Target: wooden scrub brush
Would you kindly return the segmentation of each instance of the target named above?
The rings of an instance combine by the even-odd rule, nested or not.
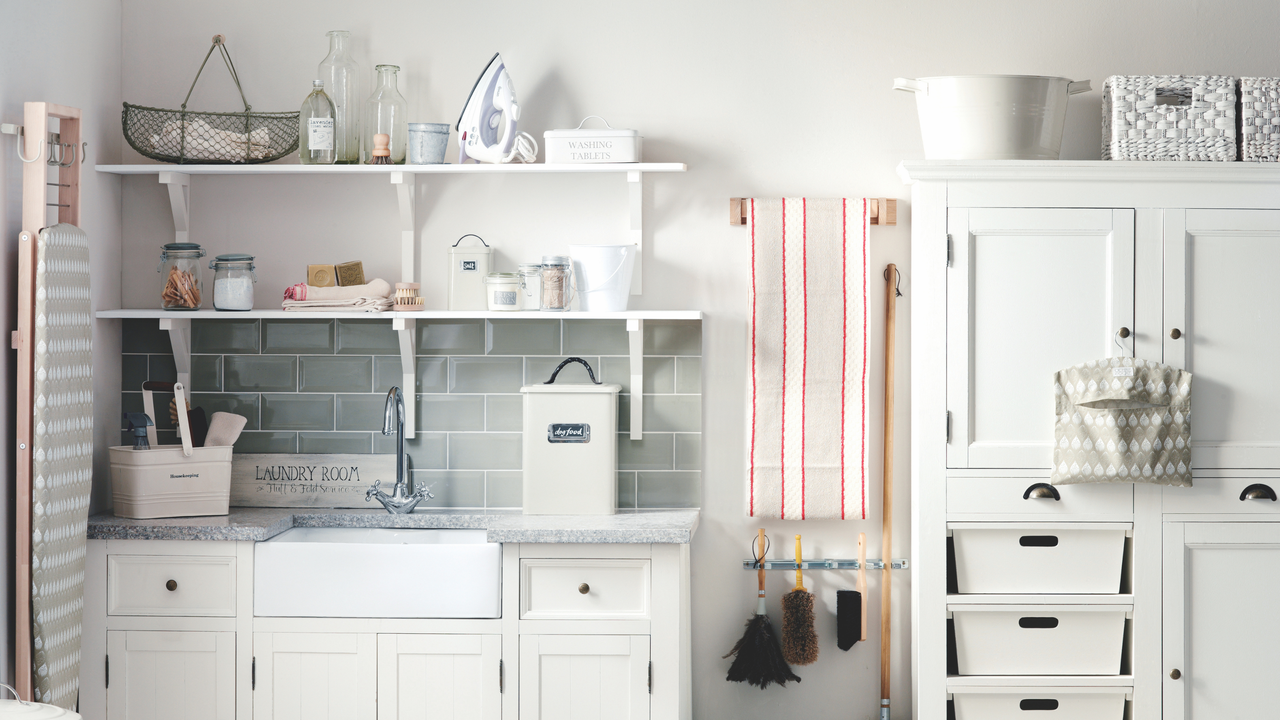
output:
[[[420,283],[395,283],[394,311],[420,311],[425,310],[424,298],[419,296]]]
[[[782,645],[784,658],[792,665],[807,665],[816,662],[819,652],[818,641],[815,629],[814,596],[803,587],[802,572],[801,535],[795,535],[796,587],[782,598],[783,614]]]

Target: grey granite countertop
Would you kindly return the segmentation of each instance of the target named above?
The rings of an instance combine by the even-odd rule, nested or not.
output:
[[[382,510],[286,508],[233,508],[227,516],[140,520],[121,518],[106,514],[93,515],[88,521],[88,539],[127,540],[188,540],[263,541],[294,527],[363,527],[445,529],[468,528],[487,530],[487,541],[502,543],[632,543],[686,544],[690,542],[699,522],[699,510],[624,510],[609,516],[523,515],[520,511],[428,510],[405,515],[392,515]]]

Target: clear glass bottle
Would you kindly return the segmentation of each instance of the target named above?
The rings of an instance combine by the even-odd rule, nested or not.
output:
[[[317,76],[324,81],[327,93],[333,103],[335,120],[334,143],[335,164],[357,164],[360,157],[360,104],[363,93],[360,86],[362,77],[359,66],[354,60],[349,50],[350,32],[337,30],[327,33],[330,41],[330,52],[320,64]]]
[[[366,102],[361,134],[361,163],[372,164],[374,159],[375,134],[388,134],[391,164],[404,164],[406,160],[408,126],[407,119],[407,103],[396,87],[399,67],[394,65],[377,65],[376,69],[377,75],[377,85],[373,93]]]
[[[299,156],[302,164],[333,164],[335,160],[335,112],[334,105],[324,90],[324,82],[316,79],[313,83],[313,90],[303,103],[300,111]]]
[[[203,286],[201,276],[200,260],[206,253],[198,243],[169,243],[164,246],[157,272],[162,275],[162,310],[198,310],[202,304]]]

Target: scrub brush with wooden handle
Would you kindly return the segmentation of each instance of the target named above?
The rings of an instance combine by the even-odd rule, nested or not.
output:
[[[815,629],[814,598],[803,586],[801,566],[802,562],[801,543],[801,535],[795,535],[796,574],[796,587],[782,598],[783,614],[782,645],[784,657],[788,663],[795,665],[807,665],[816,662],[819,652],[818,641]]]

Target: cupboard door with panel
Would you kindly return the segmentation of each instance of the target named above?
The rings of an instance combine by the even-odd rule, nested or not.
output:
[[[496,720],[501,717],[502,671],[500,667],[502,639],[500,635],[451,635],[385,634],[378,637],[378,720]]]
[[[951,239],[951,265],[947,274],[947,390],[950,427],[948,466],[954,468],[1051,468],[1054,427],[1053,372],[1095,359],[1133,355],[1132,339],[1118,339],[1121,327],[1135,332],[1134,257],[1134,211],[1125,209],[1059,209],[953,208],[948,211],[948,228]]]
[[[520,637],[520,719],[526,720],[648,720],[650,707],[649,680],[650,639],[646,636],[604,635],[525,635]]]
[[[1280,210],[1191,210],[1166,210],[1165,233],[1165,291],[1163,340],[1164,362],[1193,372],[1193,468],[1280,468],[1280,383],[1274,382],[1275,361],[1280,355],[1280,282],[1276,282],[1276,268],[1280,266]]]
[[[1219,720],[1223,718],[1259,718],[1275,716],[1276,647],[1280,647],[1280,618],[1275,611],[1276,579],[1280,574],[1280,523],[1184,523],[1165,523],[1164,536],[1164,607],[1163,678],[1164,720]]]
[[[254,633],[254,656],[256,664],[256,687],[254,693],[254,720],[374,720],[377,712],[377,663],[376,636],[372,634],[336,633]]]
[[[107,635],[108,659],[107,720],[233,720],[235,716],[235,632],[187,632],[109,631]]]

